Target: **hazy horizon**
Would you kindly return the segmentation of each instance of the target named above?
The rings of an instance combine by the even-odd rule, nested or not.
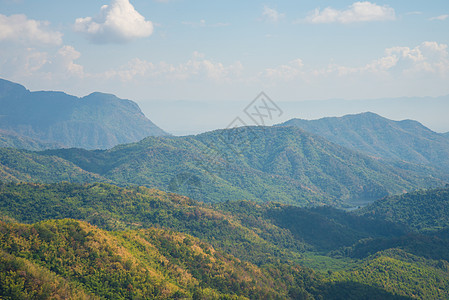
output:
[[[277,101],[273,99],[284,112],[280,117],[275,117],[265,125],[278,124],[294,118],[313,120],[328,117],[339,117],[350,114],[356,114],[366,112],[373,112],[391,120],[398,121],[409,119],[417,121],[435,132],[444,133],[449,132],[449,120],[446,115],[449,110],[449,95],[438,97],[409,97],[374,99],[347,100],[341,99],[290,101]],[[182,100],[166,101],[168,100],[137,102],[145,115],[163,129],[174,135],[186,135],[197,134],[217,129],[225,129],[237,117],[245,118],[244,109],[252,100],[246,101],[196,101]],[[254,125],[251,120],[247,120],[247,125]]]

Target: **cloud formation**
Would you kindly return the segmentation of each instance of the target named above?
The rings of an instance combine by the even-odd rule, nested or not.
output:
[[[281,65],[274,68],[268,68],[263,71],[260,75],[268,79],[286,80],[287,81],[292,80],[303,74],[303,69],[304,65],[302,59],[296,59],[291,61],[286,64]]]
[[[345,24],[357,22],[382,21],[395,20],[395,10],[387,5],[381,6],[370,2],[367,1],[363,2],[356,2],[351,5],[345,10],[339,10],[328,7],[322,10],[317,9],[306,17],[305,21],[309,23],[341,23]]]
[[[264,5],[264,8],[262,14],[262,19],[265,21],[272,22],[270,23],[275,23],[282,19],[285,15],[286,14],[281,13],[274,9],[269,7],[266,5]]]
[[[129,0],[112,0],[111,4],[102,6],[98,15],[94,17],[77,18],[74,25],[75,31],[84,33],[92,42],[101,44],[110,43],[125,43],[137,38],[149,37],[153,32],[153,25],[151,21],[147,21],[141,14],[137,12]]]
[[[388,57],[395,57],[399,60],[396,66],[401,67],[402,72],[406,74],[427,73],[434,73],[443,76],[449,73],[449,57],[448,46],[445,44],[439,44],[436,42],[432,42],[426,41],[414,48],[404,47],[395,47],[385,50]]]
[[[318,70],[314,72],[315,75],[334,74],[341,76],[346,76],[354,74],[361,75],[370,73],[371,74],[389,75],[398,77],[409,76],[424,76],[432,74],[438,77],[443,78],[449,75],[449,57],[448,46],[445,44],[439,44],[435,42],[426,41],[413,48],[401,46],[397,46],[386,49],[384,56],[374,60],[364,66],[356,67],[343,66],[335,64],[331,64],[324,70]]]
[[[205,58],[204,54],[194,52],[191,59],[179,64],[171,64],[164,62],[155,63],[139,59],[134,59],[124,66],[117,70],[111,70],[103,74],[108,78],[117,78],[124,82],[130,81],[140,77],[153,78],[159,80],[178,81],[183,81],[196,78],[204,80],[205,79],[218,82],[226,81],[237,78],[243,67],[240,62],[228,65],[210,60]]]
[[[53,31],[48,28],[50,22],[44,21],[39,21],[27,18],[25,15],[21,14],[8,16],[0,14],[0,41],[5,41],[23,44],[29,46],[36,46],[34,45],[45,46],[60,45],[62,42],[62,33],[57,31]]]
[[[442,15],[430,18],[429,20],[434,21],[432,20],[437,20],[442,21],[448,18],[449,16],[449,15],[445,14],[446,15]]]
[[[245,68],[241,62],[226,63],[209,58],[203,54],[196,52],[184,61],[177,63],[161,61],[151,61],[141,58],[136,58],[123,65],[112,66],[111,69],[94,72],[90,72],[77,62],[81,54],[72,46],[64,45],[48,49],[25,47],[11,51],[5,48],[0,48],[0,57],[7,59],[0,60],[0,77],[23,83],[31,81],[36,89],[63,89],[78,94],[100,89],[105,89],[114,91],[127,90],[124,95],[136,93],[135,95],[154,88],[164,95],[172,92],[173,85],[189,95],[196,95],[199,86],[211,89],[221,89],[225,95],[229,87],[248,87],[255,88],[266,87],[281,93],[285,90],[300,92],[305,96],[314,97],[346,97],[349,88],[351,95],[366,95],[367,90],[374,95],[425,95],[434,91],[440,92],[449,78],[449,45],[432,41],[427,41],[411,47],[401,45],[385,49],[384,53],[359,65],[354,66],[343,64],[333,63],[317,68],[298,58],[278,65],[262,67],[258,69]]]
[[[32,78],[37,82],[54,83],[73,78],[84,78],[84,67],[73,62],[82,55],[71,46],[65,45],[54,49],[41,50],[34,48],[23,47],[22,49],[16,49],[13,54],[7,51],[3,52],[0,48],[0,56],[9,58],[4,61],[0,61],[0,77],[11,78],[9,79],[20,81],[26,80],[26,78]]]

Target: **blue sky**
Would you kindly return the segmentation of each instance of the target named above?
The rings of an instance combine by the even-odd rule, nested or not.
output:
[[[0,77],[20,83],[32,90],[62,90],[81,97],[94,91],[107,92],[143,103],[150,100],[168,100],[231,101],[252,99],[262,89],[273,98],[283,101],[326,99],[361,99],[408,96],[437,96],[449,94],[449,1],[265,1],[113,0],[52,1],[48,0],[0,0]]]

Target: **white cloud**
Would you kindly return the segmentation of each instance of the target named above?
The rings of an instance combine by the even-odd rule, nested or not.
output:
[[[44,21],[40,21],[29,19],[23,14],[7,16],[0,14],[0,41],[5,41],[23,44],[28,46],[35,45],[60,45],[62,42],[62,33],[57,31],[53,31],[48,28],[50,22]]]
[[[446,15],[442,15],[430,18],[429,20],[434,21],[432,20],[437,20],[441,21],[446,20],[449,16],[448,14],[444,14]]]
[[[430,42],[426,41],[412,49],[407,47],[394,47],[386,50],[387,55],[398,57],[399,61],[398,66],[404,74],[429,73],[435,73],[443,76],[449,73],[449,59],[448,46],[444,44],[439,44],[435,42]]]
[[[202,53],[194,52],[190,59],[177,65],[165,62],[151,62],[137,58],[122,67],[100,74],[94,75],[100,78],[117,79],[123,82],[130,82],[140,79],[156,81],[161,84],[174,81],[185,82],[207,81],[221,83],[228,83],[232,82],[241,84],[254,83],[261,83],[272,86],[280,82],[305,83],[315,82],[317,85],[326,78],[341,78],[339,79],[352,78],[358,80],[370,80],[371,76],[393,80],[403,80],[403,78],[417,78],[421,76],[427,76],[431,78],[446,78],[449,74],[449,57],[447,45],[434,42],[424,42],[414,48],[397,46],[386,49],[384,55],[360,66],[354,66],[340,65],[333,63],[321,69],[305,65],[302,59],[295,59],[283,64],[270,68],[266,68],[259,72],[251,74],[242,74],[245,70],[240,62],[227,64],[209,59]]]
[[[48,22],[28,19],[25,15],[13,15],[9,17],[0,14],[0,42],[5,41],[1,43],[0,52],[0,75],[6,78],[22,80],[28,78],[33,78],[37,81],[63,80],[74,76],[78,77],[82,77],[84,73],[82,66],[74,63],[75,60],[79,58],[81,54],[75,50],[72,46],[62,45],[62,33],[50,30]]]
[[[77,62],[81,55],[74,47],[65,45],[46,50],[22,47],[0,47],[0,76],[21,83],[31,82],[33,87],[39,89],[60,89],[76,94],[100,90],[118,93],[125,97],[142,97],[141,95],[156,91],[160,97],[179,97],[179,93],[193,97],[213,97],[213,90],[218,91],[224,95],[230,93],[237,97],[239,92],[249,89],[266,88],[284,95],[297,93],[306,97],[339,97],[371,95],[385,96],[391,93],[395,95],[419,95],[445,93],[449,75],[449,49],[447,45],[435,42],[424,42],[414,47],[398,46],[387,48],[384,53],[359,65],[346,65],[333,63],[323,67],[313,66],[298,58],[272,67],[262,67],[257,70],[244,68],[239,61],[230,63],[214,59],[195,51],[191,57],[179,63],[146,60],[141,58],[136,58],[121,66],[115,66],[108,70],[90,72]]]
[[[265,5],[264,6],[262,14],[262,18],[265,22],[266,21],[274,23],[278,22],[280,20],[285,17],[285,14],[281,13],[276,10]]]
[[[312,86],[319,87],[331,86],[335,87],[341,84],[349,87],[352,83],[354,86],[362,84],[368,86],[372,83],[389,86],[399,83],[403,85],[407,82],[414,84],[425,81],[430,82],[440,82],[449,79],[449,54],[447,45],[434,42],[424,42],[414,48],[397,46],[385,49],[384,55],[365,64],[360,66],[351,66],[332,63],[323,68],[317,68],[305,65],[302,59],[296,59],[284,64],[271,68],[267,68],[260,72],[251,81],[258,82],[266,86],[284,86],[284,84],[290,84],[295,85],[294,90],[298,87],[309,88]]]
[[[339,10],[328,7],[322,10],[317,9],[306,17],[305,21],[309,23],[341,23],[345,24],[350,23],[357,22],[380,21],[395,20],[395,13],[394,9],[387,5],[381,6],[377,5],[377,4],[365,1],[366,2],[356,2],[351,5],[345,10]]]
[[[33,78],[37,81],[41,80],[50,82],[55,81],[66,80],[70,78],[84,78],[85,74],[82,66],[75,63],[74,61],[79,58],[81,54],[72,47],[66,45],[61,47],[44,51],[34,48],[29,48],[15,49],[13,53],[8,50],[0,51],[0,55],[8,58],[4,61],[0,61],[0,76],[6,77],[20,81],[26,78]]]
[[[73,62],[80,57],[81,53],[77,51],[74,47],[66,45],[60,48],[55,56],[54,60],[54,64],[60,68],[62,72],[64,72],[70,75],[74,75],[78,77],[84,77],[84,68],[80,65]]]
[[[305,73],[303,69],[304,65],[302,59],[296,59],[291,61],[287,64],[281,65],[274,68],[268,68],[263,71],[260,75],[266,78],[273,80],[292,80]]]
[[[112,0],[111,4],[102,6],[100,12],[97,16],[81,18],[76,19],[74,27],[75,31],[81,32],[87,35],[90,40],[95,43],[124,43],[137,38],[148,37],[153,33],[153,25],[151,21],[147,21],[142,15],[137,12],[129,0]]]
[[[178,80],[183,81],[193,79],[209,80],[218,82],[223,81],[228,81],[235,78],[239,75],[243,68],[242,64],[238,62],[228,65],[210,60],[205,58],[204,54],[198,52],[194,52],[191,59],[179,64],[170,64],[162,61],[155,63],[139,59],[133,59],[127,64],[116,70],[111,70],[104,73],[104,76],[108,78],[117,78],[124,82],[133,80],[138,77],[147,78],[151,78],[158,81],[169,81]]]
[[[424,42],[413,48],[400,46],[392,47],[385,50],[385,56],[375,60],[363,66],[357,67],[342,66],[335,64],[330,64],[325,70],[315,70],[313,75],[336,74],[339,76],[345,76],[353,74],[361,75],[369,73],[374,74],[384,75],[388,74],[392,76],[414,76],[432,73],[440,77],[445,77],[449,72],[449,59],[448,46],[444,44],[439,44],[435,42]]]

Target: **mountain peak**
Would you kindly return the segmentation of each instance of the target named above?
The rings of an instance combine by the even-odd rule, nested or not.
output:
[[[3,79],[0,78],[0,98],[11,95],[22,95],[29,92],[25,87],[17,83],[16,83]]]
[[[351,114],[343,116],[342,118],[356,117],[357,118],[370,118],[383,119],[387,119],[375,113],[370,111],[365,111],[367,112],[364,112],[356,114]]]
[[[47,91],[29,92],[24,86],[4,80],[0,80],[0,93],[1,109],[0,128],[15,133],[20,136],[50,144],[59,144],[69,147],[77,147],[90,149],[109,148],[119,144],[135,142],[149,136],[159,136],[168,134],[148,120],[134,101],[120,99],[114,95],[96,92],[82,98],[75,97],[62,92]]]
[[[367,154],[387,159],[406,161],[419,164],[426,164],[439,167],[445,166],[449,167],[449,141],[446,136],[434,132],[417,121],[411,120],[394,121],[379,115],[372,112],[364,112],[364,113],[312,120],[293,119],[277,126],[295,126],[323,137],[342,146],[366,153]]]
[[[108,93],[98,92],[93,92],[88,95],[82,98],[85,99],[94,98],[98,98],[108,100],[112,100],[110,99],[117,100],[122,100],[116,96],[116,95]]]

